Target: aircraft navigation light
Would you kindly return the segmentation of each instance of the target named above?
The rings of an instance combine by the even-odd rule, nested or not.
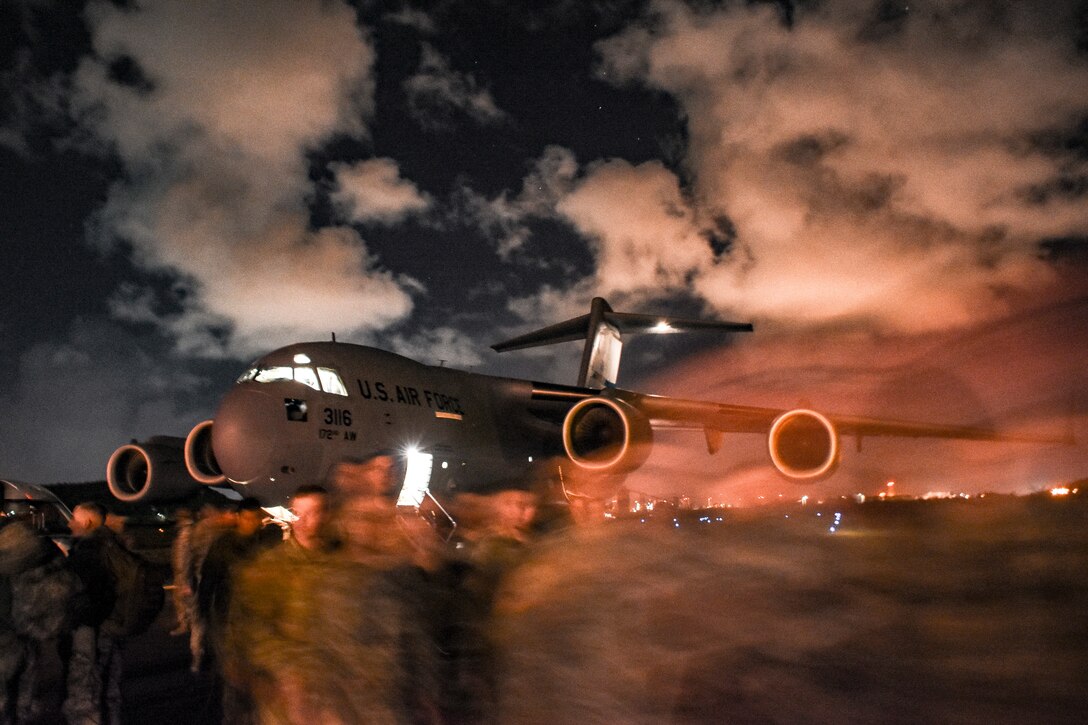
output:
[[[650,328],[650,332],[658,334],[669,333],[677,331],[666,321],[661,319],[657,324]]]
[[[293,362],[297,364],[304,365],[311,363],[311,359],[304,353],[299,353],[293,356]]]

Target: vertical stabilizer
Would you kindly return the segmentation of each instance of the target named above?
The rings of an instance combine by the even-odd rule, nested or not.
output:
[[[606,314],[614,312],[603,298],[595,297],[592,301],[586,331],[586,339],[577,384],[582,387],[588,387],[598,389],[615,386],[622,352],[622,338],[619,328],[606,319]]]
[[[570,341],[585,340],[578,380],[579,387],[598,389],[616,386],[622,349],[622,334],[648,333],[665,333],[700,330],[733,331],[752,331],[752,324],[746,323],[695,320],[630,313],[614,312],[603,298],[594,297],[589,313],[518,337],[492,346],[498,352]]]

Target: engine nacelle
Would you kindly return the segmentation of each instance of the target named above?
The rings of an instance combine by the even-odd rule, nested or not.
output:
[[[107,481],[110,492],[119,500],[127,502],[146,502],[184,498],[199,489],[199,484],[189,476],[183,461],[183,442],[180,437],[156,436],[144,442],[123,445],[112,454],[107,465]]]
[[[564,449],[568,457],[575,465],[588,470],[611,473],[624,473],[636,469],[644,463],[652,445],[652,430],[648,419],[637,409],[625,402],[604,397],[593,397],[578,401],[567,414],[562,427]]]
[[[840,455],[840,446],[837,432],[831,421],[822,414],[806,409],[796,409],[784,413],[777,417],[771,426],[768,438],[768,449],[771,460],[776,469],[788,478],[801,482],[814,481],[830,475],[838,466]]]
[[[198,482],[207,485],[216,485],[222,483],[226,480],[215,457],[212,445],[212,438],[213,420],[206,420],[196,425],[185,439],[184,450],[184,463],[189,475]]]

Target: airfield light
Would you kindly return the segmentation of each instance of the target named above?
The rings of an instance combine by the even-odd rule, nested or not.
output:
[[[1057,486],[1050,489],[1050,495],[1054,497],[1058,497],[1067,496],[1070,494],[1070,489],[1065,486]]]
[[[293,360],[295,364],[306,365],[311,363],[311,359],[304,353],[299,353],[293,356]]]

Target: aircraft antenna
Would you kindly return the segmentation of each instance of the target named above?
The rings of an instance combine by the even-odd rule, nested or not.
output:
[[[336,339],[336,334],[337,333],[333,332],[331,334],[331,339],[334,344],[337,340]]]

